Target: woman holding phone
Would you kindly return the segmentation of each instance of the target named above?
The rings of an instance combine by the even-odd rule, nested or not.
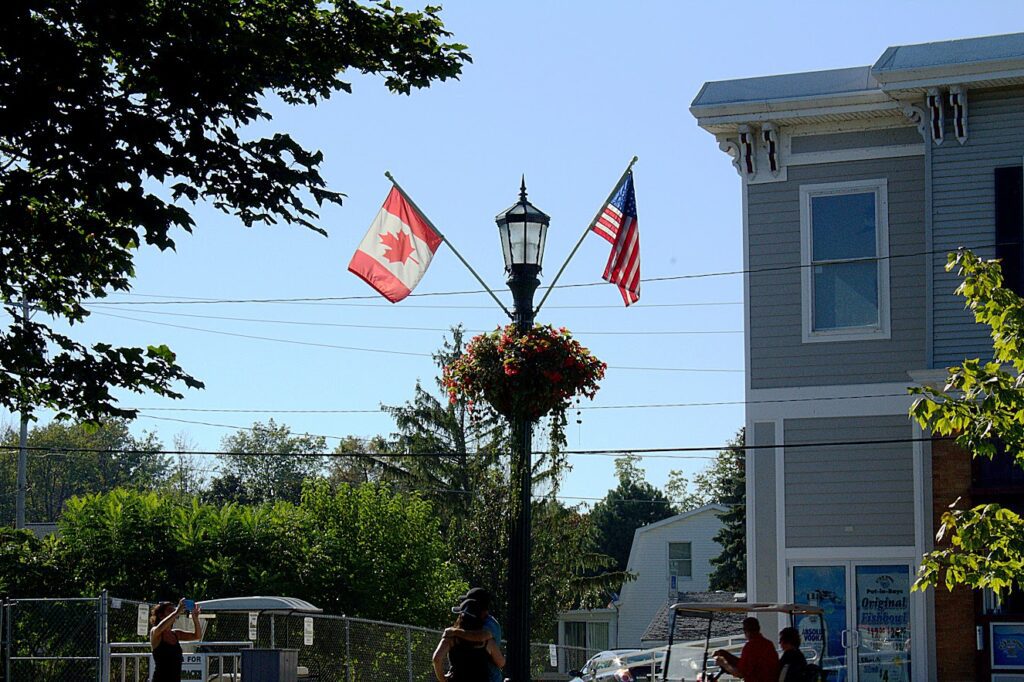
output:
[[[152,609],[150,617],[151,628],[149,634],[154,664],[154,672],[151,682],[181,682],[182,676],[183,653],[180,642],[200,641],[202,637],[202,627],[199,619],[200,609],[198,605],[189,602],[194,632],[190,632],[172,628],[177,617],[186,611],[186,599],[181,598],[176,608],[172,602],[161,602]]]

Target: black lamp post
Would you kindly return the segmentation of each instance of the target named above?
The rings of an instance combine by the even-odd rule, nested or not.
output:
[[[513,487],[509,544],[508,609],[508,672],[512,682],[528,682],[530,678],[530,595],[531,559],[532,420],[518,413],[511,420],[513,443],[510,480]],[[524,177],[518,202],[496,217],[508,277],[507,282],[514,298],[514,322],[519,333],[526,333],[534,324],[533,296],[538,286],[550,217],[528,202]]]

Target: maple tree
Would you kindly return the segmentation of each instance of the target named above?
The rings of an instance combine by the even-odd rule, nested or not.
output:
[[[389,233],[380,234],[381,243],[385,248],[384,258],[393,263],[400,262],[404,265],[410,258],[413,262],[419,264],[416,260],[411,258],[411,255],[415,250],[409,237],[405,232],[399,231],[396,236]]]
[[[322,177],[323,153],[306,148],[284,131],[251,137],[254,129],[266,129],[274,114],[271,106],[314,105],[354,88],[343,76],[378,74],[388,89],[401,94],[458,76],[470,59],[463,45],[451,42],[435,6],[410,12],[385,0],[358,2],[344,0],[132,0],[125,2],[18,0],[6,3],[0,27],[0,281],[0,312],[8,318],[0,328],[0,405],[10,410],[44,407],[84,420],[134,416],[136,411],[118,406],[115,388],[180,398],[179,387],[201,387],[165,345],[119,348],[107,343],[82,344],[64,330],[87,320],[86,300],[130,290],[137,256],[144,247],[172,251],[177,238],[198,229],[192,206],[200,201],[236,217],[242,225],[298,224],[320,233],[318,206],[343,199]],[[30,301],[36,317],[25,314],[20,302]]]
[[[1019,468],[1024,465],[1024,299],[1005,285],[999,261],[983,260],[965,248],[949,254],[946,271],[957,270],[962,280],[956,292],[964,298],[977,323],[988,326],[993,343],[993,360],[967,359],[960,365],[948,368],[945,385],[913,387],[910,391],[920,396],[912,406],[909,414],[934,435],[950,438],[977,459],[990,459],[1004,452]],[[951,590],[958,584],[977,589],[987,588],[1001,595],[1024,588],[1024,518],[1019,509],[993,504],[978,504],[970,508],[959,507],[959,499],[942,514],[937,548],[923,556],[915,589],[944,585]]]

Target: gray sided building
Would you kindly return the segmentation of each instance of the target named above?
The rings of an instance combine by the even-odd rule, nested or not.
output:
[[[957,497],[970,504],[994,501],[1022,510],[1024,473],[1005,460],[979,464],[945,442],[931,442],[908,417],[908,385],[942,381],[947,367],[972,357],[991,358],[990,340],[954,293],[957,277],[945,271],[946,253],[963,245],[984,256],[1003,258],[1008,282],[1024,292],[1022,173],[1024,162],[1024,34],[888,48],[873,66],[705,83],[690,108],[699,125],[714,136],[741,176],[745,280],[746,419],[748,450],[748,600],[818,602],[829,612],[828,662],[838,671],[831,679],[865,682],[908,680],[1024,680],[1024,652],[1004,643],[1024,640],[1024,601],[1018,597],[997,603],[988,595],[967,590],[914,592],[909,589],[922,554],[934,547],[938,516]]]

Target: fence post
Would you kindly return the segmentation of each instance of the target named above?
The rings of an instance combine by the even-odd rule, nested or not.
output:
[[[98,678],[99,682],[109,682],[110,675],[109,671],[110,655],[108,626],[109,612],[109,607],[108,592],[104,589],[99,596],[99,603],[97,629],[98,649]]]
[[[408,675],[408,682],[414,682],[413,659],[412,642],[411,629],[406,626],[407,659]]]
[[[350,626],[351,622],[347,617],[345,620],[345,658],[346,664],[345,666],[346,682],[351,682],[351,671],[352,665],[351,658],[350,635]]]
[[[12,627],[12,616],[11,612],[14,602],[5,598],[2,602],[3,621],[4,643],[3,647],[4,657],[5,682],[10,682],[11,678],[11,671]]]

